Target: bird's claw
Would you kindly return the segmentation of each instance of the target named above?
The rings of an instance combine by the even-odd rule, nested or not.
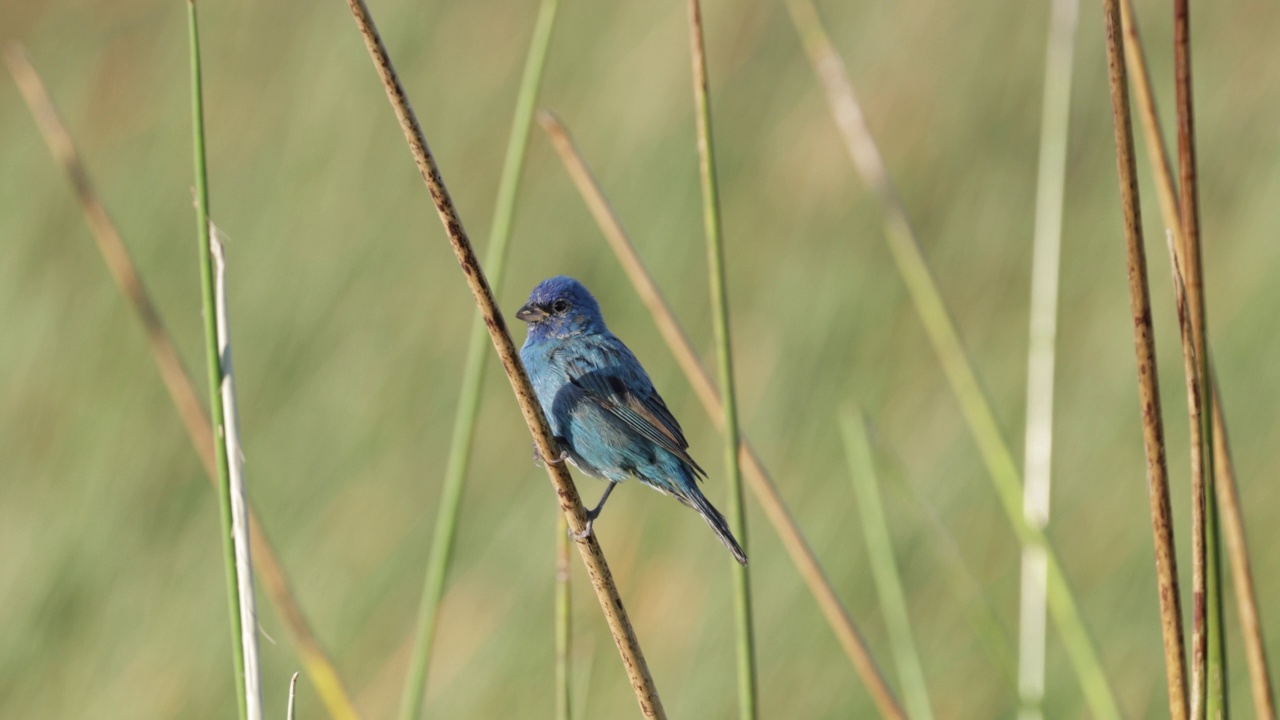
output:
[[[585,514],[587,519],[581,532],[576,532],[571,528],[568,529],[568,534],[570,538],[579,541],[585,540],[594,534],[593,527],[594,521],[598,516],[598,512],[587,511]]]
[[[535,442],[532,448],[533,463],[537,466],[541,467],[547,465],[558,465],[563,463],[569,456],[567,450],[561,450],[558,456],[553,459],[548,459],[541,454]]]

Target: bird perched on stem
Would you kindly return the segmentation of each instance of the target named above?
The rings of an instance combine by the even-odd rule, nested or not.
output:
[[[631,476],[697,511],[739,562],[745,565],[748,559],[721,514],[703,495],[696,482],[707,475],[687,452],[688,444],[680,427],[633,353],[606,326],[597,301],[581,283],[565,275],[541,281],[515,316],[528,324],[528,337],[519,353],[540,403],[563,454],[549,462],[567,460],[584,473],[609,482],[597,506],[587,512],[586,537],[616,484]]]

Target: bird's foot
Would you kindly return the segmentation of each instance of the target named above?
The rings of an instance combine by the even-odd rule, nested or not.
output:
[[[553,459],[548,459],[541,454],[536,443],[533,443],[532,450],[533,461],[535,465],[541,467],[547,465],[557,465],[561,464],[568,459],[569,455],[567,450],[561,450],[558,456]]]
[[[573,531],[571,527],[568,531],[568,534],[571,539],[581,541],[586,539],[594,534],[593,527],[594,522],[599,514],[598,510],[585,512],[586,522],[582,531],[578,532]]]
[[[569,458],[569,454],[567,450],[561,450],[559,454],[556,458],[552,459],[540,458],[546,463],[552,465],[557,465],[562,464]]]

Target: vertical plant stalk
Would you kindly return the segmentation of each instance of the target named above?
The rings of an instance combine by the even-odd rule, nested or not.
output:
[[[20,45],[12,44],[5,49],[8,66],[54,157],[69,178],[104,261],[119,289],[143,324],[159,373],[211,484],[218,487],[213,430],[192,381],[183,364],[170,335],[144,285],[118,231],[93,186],[81,157],[47,90]],[[339,720],[353,720],[359,716],[339,674],[311,630],[276,553],[250,503],[249,510],[250,553],[257,575],[286,626],[308,676],[332,718]]]
[[[1211,416],[1212,390],[1208,381],[1207,323],[1203,282],[1192,88],[1189,9],[1187,0],[1174,0],[1174,51],[1178,128],[1178,145],[1180,202],[1186,306],[1190,321],[1192,355],[1188,359],[1188,386],[1192,496],[1192,518],[1193,606],[1191,711],[1193,718],[1220,717],[1227,713],[1225,657],[1215,504],[1213,493],[1213,451]]]
[[[421,598],[417,628],[399,716],[403,720],[413,720],[423,715],[425,693],[440,605],[454,545],[464,483],[467,475],[484,380],[485,361],[488,356],[488,332],[478,311],[469,338],[461,388]],[[519,90],[496,198],[491,227],[491,237],[485,263],[494,287],[501,287],[528,138],[559,0],[542,0],[533,31]]]
[[[213,425],[224,556],[231,620],[233,659],[239,718],[247,720],[249,702],[247,695],[242,618],[238,588],[237,556],[233,531],[233,496],[226,447],[223,442],[227,432],[227,423],[221,391],[224,374],[219,348],[216,318],[215,271],[212,249],[204,139],[201,72],[197,15],[195,0],[187,0],[192,99],[192,126],[195,180],[195,202],[197,219],[203,316],[204,320],[211,416]]]
[[[572,645],[570,545],[566,521],[561,516],[555,525],[557,535],[556,550],[555,617],[554,627],[555,633],[555,648],[556,716],[557,720],[571,720],[571,674],[570,654]]]
[[[1103,720],[1119,717],[1119,709],[1062,568],[1042,531],[1026,523],[1022,512],[1021,481],[1008,446],[964,350],[957,331],[894,188],[878,148],[867,125],[843,61],[836,52],[811,0],[787,0],[787,6],[815,72],[823,84],[835,123],[856,169],[875,195],[882,209],[885,237],[898,270],[911,297],[988,470],[988,474],[1020,543],[1045,547],[1048,570],[1047,594],[1050,614],[1060,634],[1094,716]]]
[[[291,677],[288,694],[288,698],[286,712],[286,720],[295,720],[295,706],[296,686],[298,675],[296,671]]]
[[[1046,63],[1035,222],[1031,289],[1024,464],[1023,512],[1026,523],[1046,530],[1050,516],[1054,388],[1059,268],[1073,55],[1079,0],[1054,0],[1052,5]],[[1026,720],[1040,720],[1045,685],[1047,561],[1043,548],[1034,545],[1022,547],[1018,683],[1021,702],[1020,717]]]
[[[1220,510],[1231,566],[1256,718],[1275,719],[1276,710],[1260,617],[1250,564],[1244,527],[1220,393],[1212,367],[1212,355],[1210,351],[1210,381],[1214,388],[1212,395],[1213,452],[1215,497]],[[1121,7],[1125,36],[1125,48],[1150,162],[1165,225],[1174,235],[1172,264],[1186,267],[1182,257],[1186,246],[1183,237],[1178,198],[1149,79],[1141,41],[1130,0],[1122,0]]]
[[[894,651],[894,656],[909,715],[913,720],[932,720],[933,715],[921,662],[912,632],[899,569],[893,553],[892,541],[880,493],[879,482],[868,436],[866,421],[861,412],[847,411],[840,417],[847,455],[878,595]]]
[[[247,513],[247,492],[243,469],[243,451],[240,441],[230,338],[226,282],[225,246],[215,226],[210,226],[210,249],[214,259],[217,349],[222,375],[219,390],[225,412],[224,451],[228,460],[230,501],[238,601],[241,632],[248,720],[263,720],[260,680],[261,672],[256,633],[258,627],[250,553]]]
[[[650,312],[659,331],[717,429],[723,432],[723,407],[713,379],[702,365],[688,337],[620,223],[562,123],[551,112],[544,111],[538,116],[571,178],[641,300]],[[841,646],[865,685],[883,717],[904,720],[907,716],[894,696],[861,634],[834,589],[787,507],[757,452],[744,434],[740,439],[739,460],[752,490],[783,545],[814,598]]]
[[[1197,358],[1195,350],[1190,318],[1190,310],[1186,293],[1185,270],[1173,248],[1173,234],[1170,230],[1168,234],[1169,251],[1172,261],[1173,287],[1181,340],[1183,345],[1184,369],[1187,380],[1188,407],[1201,408],[1202,399],[1200,395],[1201,386],[1196,379]],[[1202,718],[1207,710],[1202,697],[1192,696],[1192,714],[1199,712]]]
[[[1122,48],[1122,21],[1118,0],[1106,0],[1104,5],[1110,87],[1114,119],[1114,133],[1125,236],[1136,357],[1154,541],[1170,715],[1176,719],[1186,718],[1188,710],[1186,682],[1183,662],[1184,648],[1180,600],[1160,401],[1136,171],[1125,59]]]
[[[699,0],[688,0],[688,7],[698,152],[701,181],[714,333],[717,347],[717,367],[722,400],[725,469],[729,492],[727,510],[730,525],[745,551],[749,547],[738,452],[739,434],[728,305],[728,297],[711,118],[704,33]],[[758,698],[749,568],[736,562],[729,563],[733,574],[740,718],[744,720],[756,719]]]
[[[363,0],[348,0],[348,5],[401,127],[415,162],[423,178],[473,297],[484,317],[484,321],[535,443],[537,452],[547,459],[558,457],[556,446],[486,277],[454,206],[426,140],[368,10]],[[598,542],[593,534],[584,533],[586,525],[585,509],[564,463],[545,462],[545,468],[558,497],[560,507],[575,534],[584,536],[577,545],[643,715],[650,718],[666,718],[665,713],[639,643]]]

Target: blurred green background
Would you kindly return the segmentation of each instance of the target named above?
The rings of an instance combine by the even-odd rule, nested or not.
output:
[[[229,237],[231,311],[249,490],[311,620],[368,718],[390,717],[399,699],[473,305],[344,3],[228,1],[201,4],[213,218]],[[848,403],[862,404],[875,424],[892,530],[932,699],[940,718],[1011,717],[1017,691],[988,648],[1016,632],[1019,550],[881,238],[879,211],[845,157],[816,82],[781,3],[708,1],[706,17],[743,424],[887,672],[893,673],[835,416]],[[0,718],[227,718],[235,712],[216,501],[157,376],[140,327],[106,273],[70,190],[10,80],[0,83]],[[827,2],[821,7],[1011,445],[1021,451],[1031,230],[1047,19],[1045,3]],[[1052,534],[1127,716],[1166,717],[1162,658],[1099,5],[1081,7],[1067,172]],[[1280,290],[1280,55],[1274,43],[1280,5],[1251,0],[1220,6],[1198,3],[1193,26],[1210,328],[1229,420],[1271,657],[1280,657],[1280,488],[1280,340],[1275,332]],[[91,171],[195,377],[204,377],[191,180],[185,5],[175,0],[56,1],[0,4],[0,40],[24,41],[82,147]],[[540,103],[563,116],[705,358],[712,347],[683,3],[562,1]],[[549,717],[552,711],[552,591],[555,506],[506,383],[493,359],[427,700],[434,717]],[[533,0],[375,1],[372,8],[471,234],[483,248],[521,65],[537,7]],[[631,484],[615,497],[599,531],[671,717],[735,716],[728,557],[701,521],[669,499]],[[510,313],[543,276],[572,273],[594,289],[612,326],[644,361],[710,474],[708,496],[724,507],[719,441],[540,132],[535,130],[516,220],[511,269],[499,299]],[[869,717],[875,710],[754,501],[748,500],[763,718]],[[1184,389],[1162,232],[1140,155],[1180,554],[1186,573],[1189,516]],[[582,571],[575,568],[573,656],[578,717],[631,717],[635,702]],[[278,616],[261,600],[268,713],[283,713],[288,675],[299,666]],[[1169,8],[1149,0],[1138,5],[1164,110],[1172,109]],[[1087,717],[1077,681],[1051,631],[1046,709],[1051,717]],[[1231,603],[1232,696],[1242,717],[1251,715]],[[986,602],[1002,619],[1007,637],[984,637],[968,618]],[[960,585],[933,516],[950,535],[977,585]],[[325,714],[304,677],[298,717]]]

